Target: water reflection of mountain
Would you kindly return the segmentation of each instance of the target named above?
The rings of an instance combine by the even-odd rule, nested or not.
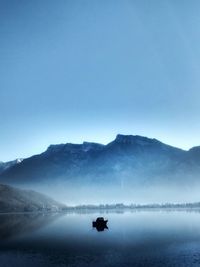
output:
[[[57,219],[57,218],[61,216],[60,214],[54,213],[48,213],[44,214],[38,213],[23,213],[21,214],[1,214],[0,217],[0,240],[5,240],[13,238],[16,236],[18,236],[32,232],[37,230],[43,227]]]

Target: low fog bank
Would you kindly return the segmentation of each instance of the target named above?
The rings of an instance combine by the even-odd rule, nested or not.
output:
[[[136,185],[132,186],[124,185],[118,186],[110,184],[106,186],[102,185],[89,185],[73,184],[67,183],[58,183],[54,184],[50,183],[36,184],[29,184],[17,185],[25,189],[32,189],[39,192],[47,195],[58,201],[67,205],[98,204],[113,204],[117,203],[132,204],[149,204],[156,203],[160,204],[167,203],[177,203],[200,202],[200,183],[193,184],[189,186],[185,184],[175,185],[151,185],[144,187]]]

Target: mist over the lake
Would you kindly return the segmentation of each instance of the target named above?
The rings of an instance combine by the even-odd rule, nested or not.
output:
[[[0,267],[7,267],[189,267],[200,267],[200,262],[200,93],[200,0],[9,0],[0,0]]]
[[[28,189],[33,189],[39,192],[44,193],[68,205],[89,204],[109,204],[120,203],[129,204],[174,203],[199,202],[199,193],[200,147],[194,147],[187,151],[163,143],[158,140],[140,136],[126,135],[118,134],[114,140],[105,145],[88,142],[81,144],[73,144],[69,143],[57,145],[50,145],[47,150],[42,153],[23,160],[4,165],[0,173],[0,182]]]

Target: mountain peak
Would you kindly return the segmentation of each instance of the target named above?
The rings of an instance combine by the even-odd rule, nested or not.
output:
[[[135,135],[127,135],[119,134],[115,137],[117,138],[114,140],[116,143],[133,144],[144,145],[148,145],[154,143],[160,143],[159,141],[155,139],[151,139],[143,136]]]

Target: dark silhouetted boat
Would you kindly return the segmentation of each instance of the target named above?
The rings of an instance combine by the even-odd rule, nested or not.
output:
[[[98,217],[95,222],[94,220],[92,224],[97,230],[98,231],[104,231],[104,229],[108,229],[107,224],[108,220],[104,220],[104,218],[102,217]]]

